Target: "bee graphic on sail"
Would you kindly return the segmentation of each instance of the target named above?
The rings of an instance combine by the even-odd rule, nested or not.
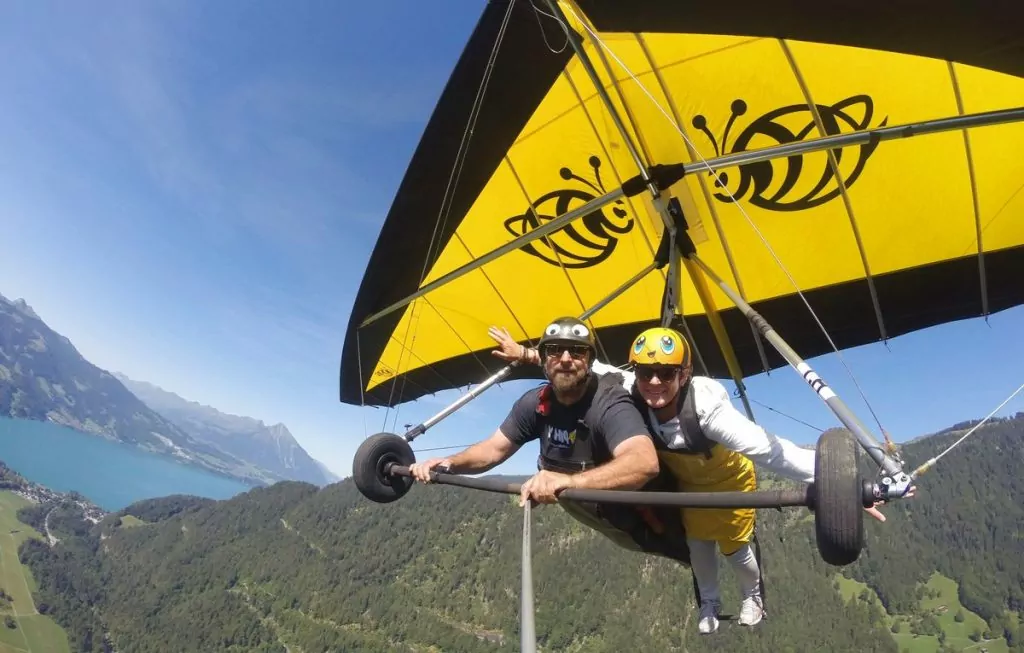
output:
[[[748,104],[740,98],[732,102],[730,115],[720,144],[708,128],[706,116],[698,114],[692,120],[692,126],[703,133],[712,144],[717,156],[804,141],[818,129],[813,113],[819,116],[826,135],[836,135],[887,125],[888,117],[872,126],[874,104],[867,94],[858,94],[830,105],[816,104],[813,111],[805,104],[788,105],[770,111],[751,121],[736,138],[731,149],[727,150],[728,138],[737,118],[748,113]],[[772,211],[803,211],[836,199],[842,193],[839,181],[823,155],[817,157],[819,166],[810,169],[805,165],[812,154],[802,153],[768,161],[760,161],[738,166],[738,175],[725,171],[707,173],[717,190],[712,195],[719,201],[733,203],[745,200],[756,206]],[[844,173],[840,181],[847,188],[853,187],[878,145],[879,141],[870,141],[848,151],[838,148],[832,150],[840,167],[845,159],[853,161],[852,168]],[[804,175],[810,180],[801,191],[790,197]],[[730,187],[730,179],[734,180],[734,186]],[[859,117],[853,112],[859,108]],[[795,130],[786,124],[795,124]]]
[[[629,233],[635,224],[622,206],[623,201],[617,200],[611,207],[597,209],[581,218],[581,229],[572,224],[566,225],[540,242],[536,241],[523,246],[522,251],[538,258],[554,266],[563,265],[568,268],[586,268],[595,266],[607,259],[614,252],[619,236]],[[586,188],[565,188],[546,193],[536,200],[523,214],[504,220],[504,227],[513,237],[520,237],[539,227],[544,223],[567,213],[571,209],[589,202],[606,193],[600,174],[601,160],[596,156],[590,156],[588,161],[596,180],[592,182],[576,174],[568,167],[562,167],[558,173],[563,180],[581,182]],[[547,214],[547,210],[553,210],[554,215]]]

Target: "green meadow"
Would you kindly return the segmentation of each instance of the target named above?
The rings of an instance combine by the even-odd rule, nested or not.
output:
[[[985,640],[983,635],[987,629],[987,623],[981,617],[963,607],[958,598],[958,587],[956,581],[935,572],[924,586],[924,595],[919,604],[919,612],[914,615],[887,615],[887,624],[902,653],[937,653],[943,644],[955,650],[974,653],[1008,653],[1008,647],[1004,638]],[[861,582],[837,575],[838,589],[846,601],[855,600],[873,603],[882,608],[880,600],[873,590]],[[934,620],[941,634],[913,634],[912,628],[916,620],[919,630],[928,628],[921,623],[925,620]],[[973,634],[978,640],[972,639]]]
[[[70,653],[66,632],[49,616],[39,614],[31,594],[37,588],[29,570],[22,565],[18,557],[18,546],[28,538],[44,538],[35,530],[17,520],[17,511],[24,506],[29,505],[28,501],[9,491],[0,491],[0,585],[6,598],[0,599],[0,653]]]

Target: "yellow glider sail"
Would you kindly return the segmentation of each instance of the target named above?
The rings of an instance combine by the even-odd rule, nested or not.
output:
[[[1024,267],[1024,124],[1012,123],[855,146],[689,175],[668,191],[681,201],[699,256],[745,297],[803,357],[825,352],[824,338],[795,294],[796,281],[840,347],[874,341],[944,321],[1000,310],[1023,301],[1019,274]],[[476,191],[442,215],[407,210],[388,221],[443,223],[447,228],[423,231],[419,245],[404,244],[410,258],[376,263],[405,271],[367,269],[361,309],[353,313],[343,372],[343,400],[388,406],[432,392],[482,380],[501,364],[491,356],[487,326],[504,324],[518,340],[535,340],[552,317],[581,314],[653,260],[664,226],[646,194],[618,200],[554,233],[468,273],[359,331],[362,318],[449,272],[612,189],[640,172],[579,60],[566,55],[501,151],[489,153],[490,168],[465,171]],[[936,58],[866,48],[763,37],[678,33],[589,33],[593,26],[572,22],[647,165],[688,162],[830,135],[1024,105],[1024,78]],[[626,343],[641,327],[659,320],[665,270],[649,275],[592,317],[605,359],[618,363],[626,358]],[[684,276],[681,310],[713,374],[728,376],[694,287]],[[724,293],[712,290],[746,375],[765,367],[750,330]],[[519,88],[491,86],[479,111],[499,114]],[[367,279],[388,274],[412,280],[369,298]],[[571,21],[586,19],[577,5],[561,4]],[[495,147],[473,136],[469,151]],[[546,38],[557,50],[557,33],[547,25]],[[462,130],[449,129],[449,138],[458,140]]]

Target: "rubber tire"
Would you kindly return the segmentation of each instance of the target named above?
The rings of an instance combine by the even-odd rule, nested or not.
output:
[[[819,437],[816,449],[815,474],[815,530],[818,549],[824,561],[832,566],[846,566],[857,560],[864,546],[865,537],[864,524],[864,509],[862,503],[862,485],[857,468],[857,443],[851,433],[844,429],[829,429]]]
[[[378,503],[390,503],[403,497],[415,483],[411,477],[388,475],[384,473],[385,465],[392,462],[400,466],[409,466],[415,462],[415,456],[408,442],[400,436],[390,433],[378,433],[366,439],[357,450],[353,463],[353,479],[358,489],[366,498]]]

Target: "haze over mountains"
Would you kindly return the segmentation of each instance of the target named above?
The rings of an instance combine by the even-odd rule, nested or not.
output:
[[[129,444],[256,485],[268,484],[287,479],[322,485],[337,481],[337,477],[307,454],[282,423],[269,426],[251,418],[226,415],[212,408],[196,404],[151,385],[108,372],[92,364],[79,353],[69,339],[49,328],[24,300],[11,301],[0,295],[0,415],[58,423],[87,433]]]
[[[133,380],[122,374],[115,372],[115,377],[148,406],[170,420],[192,437],[211,444],[234,456],[248,461],[283,480],[295,480],[320,485],[335,482],[340,479],[308,454],[298,443],[283,423],[268,425],[254,418],[225,414],[211,407],[187,400],[150,383]]]

